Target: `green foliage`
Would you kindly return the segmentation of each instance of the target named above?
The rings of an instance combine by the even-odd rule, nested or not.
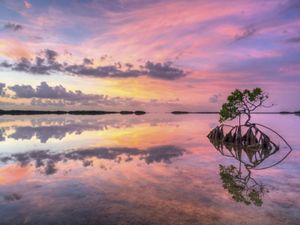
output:
[[[224,189],[227,189],[230,194],[231,194],[233,199],[237,202],[241,202],[247,205],[253,204],[257,206],[261,206],[263,204],[262,197],[262,196],[266,190],[263,186],[260,186],[255,183],[254,186],[252,182],[254,180],[249,178],[251,177],[247,177],[243,178],[241,173],[235,166],[231,165],[227,167],[223,166],[224,165],[219,165],[220,173],[221,181],[222,179]]]
[[[243,91],[237,89],[233,92],[227,98],[227,102],[223,104],[221,109],[219,113],[220,117],[219,122],[223,122],[227,120],[231,120],[235,118],[240,115],[245,114],[250,118],[250,113],[260,106],[262,106],[262,104],[268,97],[268,95],[263,92],[261,88],[256,88],[251,91],[251,90],[246,89]]]

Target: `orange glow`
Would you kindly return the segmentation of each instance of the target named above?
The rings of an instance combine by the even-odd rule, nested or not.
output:
[[[31,174],[32,170],[30,166],[21,167],[16,165],[12,165],[8,166],[0,168],[0,185],[6,185],[13,184],[19,182],[25,178],[27,176]]]
[[[0,39],[0,56],[16,59],[19,59],[23,57],[28,58],[32,57],[30,52],[24,43],[14,39]]]

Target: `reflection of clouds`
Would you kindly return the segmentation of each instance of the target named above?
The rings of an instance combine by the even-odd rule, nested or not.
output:
[[[172,158],[181,156],[185,150],[171,145],[167,145],[165,146],[153,147],[149,148],[146,150],[146,154],[143,154],[142,157],[148,165],[149,164],[156,162],[161,162],[170,163],[170,159]]]
[[[125,155],[128,157],[124,161],[130,161],[132,156],[140,156],[140,159],[145,161],[148,165],[155,162],[159,162],[170,163],[171,158],[182,156],[185,150],[176,146],[170,145],[165,145],[163,146],[159,146],[148,148],[143,150],[136,148],[96,148],[84,150],[80,150],[69,153],[63,156],[68,159],[79,160],[83,161],[88,158],[95,157],[102,159],[113,160],[118,160],[118,156]]]
[[[83,127],[82,127],[77,124],[67,124],[69,125],[59,126],[55,126],[33,127],[28,127],[30,126],[22,127],[16,127],[16,131],[8,137],[17,140],[21,139],[22,140],[29,140],[33,138],[35,135],[37,139],[39,139],[42,143],[46,143],[50,138],[60,139],[59,140],[63,139],[66,135],[67,134],[73,134],[71,133],[80,134],[83,130],[92,129],[97,129],[98,127],[99,126],[91,125],[89,126],[88,124]]]
[[[144,161],[149,164],[156,162],[171,163],[171,159],[177,157],[181,156],[185,153],[185,149],[172,145],[166,145],[162,146],[158,146],[149,148],[143,150],[136,148],[120,148],[122,147],[114,148],[107,148],[101,147],[97,148],[85,149],[76,150],[71,152],[65,153],[52,154],[50,151],[35,151],[23,153],[13,154],[9,156],[5,156],[0,158],[1,163],[8,163],[12,161],[16,162],[23,166],[34,163],[35,167],[43,170],[46,175],[50,175],[57,172],[56,163],[61,162],[65,162],[69,160],[76,161],[81,161],[84,167],[93,166],[92,158],[103,159],[108,160],[112,160],[118,163],[131,161],[133,156],[139,157],[139,159]],[[121,159],[125,156],[124,160]]]
[[[112,120],[104,121],[89,121],[83,120],[81,121],[68,121],[66,124],[62,121],[47,121],[45,125],[42,125],[43,123],[39,121],[34,121],[35,124],[39,124],[39,126],[25,126],[15,127],[15,132],[7,137],[17,140],[21,139],[22,140],[31,140],[34,136],[38,139],[43,143],[45,143],[51,138],[62,140],[68,134],[76,134],[78,135],[85,131],[98,130],[103,130],[108,128],[108,126],[118,122]]]
[[[22,197],[22,195],[17,193],[11,193],[13,194],[9,194],[4,196],[4,200],[8,202],[11,202],[20,200]]]
[[[73,117],[75,118],[35,118],[28,121],[30,123],[25,125],[17,125],[19,124],[4,128],[6,129],[14,128],[14,132],[9,134],[2,128],[0,128],[0,141],[5,141],[5,138],[11,138],[17,140],[30,140],[34,137],[38,139],[42,143],[47,143],[48,140],[52,138],[60,140],[71,134],[79,135],[85,131],[89,131],[106,130],[110,128],[117,128],[130,127],[137,124],[145,123],[145,120],[142,118],[133,117],[124,119],[116,118],[95,117],[81,118]],[[169,122],[164,119],[158,119],[154,118],[156,119],[151,119],[150,123],[158,124],[162,122]]]
[[[51,160],[48,160],[45,167],[45,174],[47,175],[51,175],[57,172],[57,170],[55,166],[55,161]]]
[[[5,141],[5,130],[1,128],[0,129],[0,141]]]

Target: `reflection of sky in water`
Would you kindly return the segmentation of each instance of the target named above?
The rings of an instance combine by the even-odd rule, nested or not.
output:
[[[269,191],[263,197],[263,206],[247,205],[233,201],[227,191],[223,189],[219,174],[219,165],[238,165],[237,161],[231,158],[222,157],[210,143],[206,136],[217,120],[217,115],[162,115],[154,114],[143,116],[121,116],[117,115],[101,116],[64,116],[0,117],[0,164],[0,224],[208,224],[300,224],[300,212],[299,150],[300,144],[297,132],[300,126],[300,118],[292,115],[255,115],[254,121],[270,126],[284,136],[295,149],[284,162],[270,169],[252,172],[255,179],[268,187]],[[285,153],[283,147],[280,154],[269,159],[274,161]]]

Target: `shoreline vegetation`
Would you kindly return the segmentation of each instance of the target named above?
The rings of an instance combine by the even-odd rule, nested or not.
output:
[[[86,110],[64,111],[54,111],[34,110],[0,110],[0,116],[3,115],[42,115],[53,114],[60,115],[64,114],[77,115],[101,115],[110,114],[131,115],[143,115],[147,113],[144,111],[139,110],[133,111],[110,111],[90,110]],[[170,112],[167,112],[175,115],[190,114],[219,114],[219,112],[209,111],[198,112],[180,111],[174,111]],[[256,112],[252,114],[294,114],[300,116],[300,111],[291,112],[287,111],[283,111],[279,112]]]

